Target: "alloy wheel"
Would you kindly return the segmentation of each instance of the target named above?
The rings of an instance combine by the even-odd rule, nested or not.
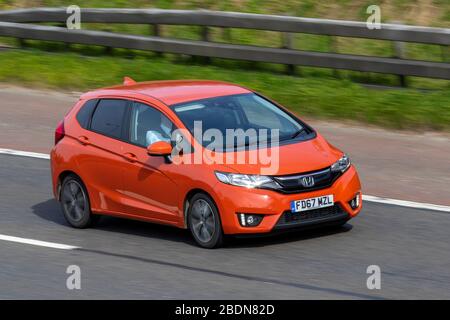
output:
[[[192,229],[196,236],[200,241],[205,243],[209,242],[213,238],[215,231],[216,227],[215,218],[211,207],[204,199],[199,199],[194,202],[192,206],[191,217]]]
[[[86,196],[82,188],[78,182],[74,180],[70,180],[64,185],[64,189],[62,193],[62,201],[64,209],[67,214],[73,221],[77,222],[82,220],[85,214],[87,203]]]

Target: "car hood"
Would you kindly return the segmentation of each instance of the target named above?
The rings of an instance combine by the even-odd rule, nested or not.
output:
[[[223,168],[229,169],[229,171],[246,174],[279,175],[285,175],[313,171],[322,169],[328,167],[335,162],[342,156],[342,152],[328,143],[321,135],[317,134],[315,138],[310,140],[287,144],[274,148],[269,148],[234,152],[234,161],[230,161],[226,159],[226,154],[212,153],[207,157],[213,159],[214,157],[217,159],[223,157]],[[246,163],[239,163],[237,159],[246,159]]]

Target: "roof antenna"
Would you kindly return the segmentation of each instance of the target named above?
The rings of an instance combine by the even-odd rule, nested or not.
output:
[[[136,81],[129,77],[125,76],[123,80],[123,85],[128,86],[126,85],[131,85],[136,84]]]

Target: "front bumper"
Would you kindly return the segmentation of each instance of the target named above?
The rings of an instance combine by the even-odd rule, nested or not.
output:
[[[302,213],[293,213],[290,211],[285,211],[280,217],[273,229],[279,231],[291,229],[302,229],[325,225],[341,224],[345,222],[350,219],[350,215],[344,210],[342,208],[339,204],[335,204],[334,206],[317,209],[306,211]]]
[[[293,194],[284,194],[269,190],[257,189],[249,189],[220,183],[216,185],[215,189],[216,197],[221,201],[216,201],[221,215],[222,226],[225,234],[243,234],[266,233],[277,230],[289,229],[299,227],[306,227],[336,223],[340,223],[352,218],[358,214],[362,208],[361,193],[361,187],[359,178],[355,169],[352,165],[345,173],[334,182],[332,186],[324,189],[308,192]],[[333,193],[334,197],[335,206],[321,209],[306,211],[307,219],[300,218],[295,221],[286,222],[286,217],[290,212],[290,207],[291,201],[310,198]],[[257,214],[261,214],[265,216],[257,227],[245,227],[241,226],[238,220],[238,213]],[[348,202],[359,193],[360,203],[356,209],[352,209]],[[323,210],[322,214],[318,214],[317,210]]]

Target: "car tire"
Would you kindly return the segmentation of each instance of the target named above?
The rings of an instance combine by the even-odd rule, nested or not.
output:
[[[62,211],[67,222],[74,228],[87,228],[97,222],[100,217],[99,215],[95,215],[91,213],[90,202],[86,188],[80,178],[74,175],[68,175],[63,181],[61,186],[60,203]]]
[[[198,193],[193,196],[189,202],[188,214],[187,218],[188,226],[194,239],[199,246],[210,249],[220,247],[223,243],[223,232],[219,213],[217,207],[210,197],[202,193]]]

